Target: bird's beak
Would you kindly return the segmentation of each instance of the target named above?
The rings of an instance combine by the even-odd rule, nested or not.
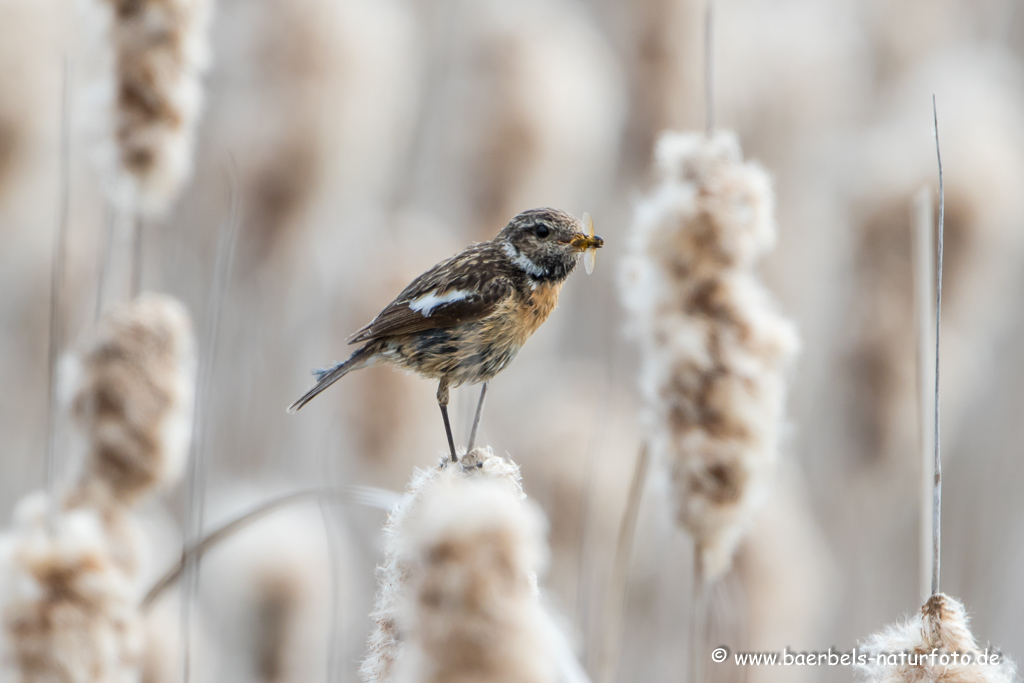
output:
[[[589,249],[595,249],[603,247],[604,241],[600,236],[591,236],[581,233],[577,233],[571,238],[570,243],[578,252],[583,252]]]

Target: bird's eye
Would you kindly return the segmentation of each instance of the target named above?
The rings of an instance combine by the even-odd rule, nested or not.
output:
[[[542,224],[535,227],[534,232],[537,237],[543,239],[548,237],[550,233],[550,228],[546,225]]]

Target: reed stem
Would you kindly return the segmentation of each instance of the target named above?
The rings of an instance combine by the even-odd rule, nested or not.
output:
[[[940,421],[940,341],[943,261],[944,209],[944,192],[941,155],[939,141],[936,100],[933,93],[933,116],[939,183],[939,215],[937,233],[936,297],[935,316],[935,380],[934,403],[934,467],[932,536],[933,540],[932,551],[932,574],[931,591],[933,596],[940,592],[941,543],[941,462]]]
[[[705,131],[708,138],[713,137],[715,126],[714,93],[713,85],[714,13],[714,0],[706,0],[704,32],[704,68],[705,112]]]
[[[50,301],[48,366],[49,381],[47,404],[47,438],[44,458],[48,494],[51,502],[47,519],[48,529],[53,532],[57,507],[55,499],[59,472],[57,453],[57,412],[56,408],[57,378],[56,366],[63,336],[61,323],[62,301],[62,292],[64,284],[69,214],[70,170],[70,95],[71,69],[69,59],[65,56],[63,63],[61,100],[58,211],[53,248]]]
[[[229,521],[210,532],[197,542],[189,545],[183,551],[182,558],[164,573],[148,590],[140,603],[140,610],[144,612],[151,608],[163,593],[181,578],[189,562],[202,556],[211,549],[240,531],[267,516],[291,506],[312,501],[331,501],[362,504],[371,507],[387,508],[383,503],[389,499],[391,492],[364,486],[354,486],[338,489],[326,489],[320,488],[289,493],[265,502]],[[400,497],[394,493],[395,502]]]
[[[205,507],[205,462],[203,451],[208,402],[219,333],[219,323],[239,222],[238,171],[232,157],[227,167],[229,202],[229,213],[221,228],[203,335],[193,418],[193,436],[187,474],[185,504],[186,532],[181,561],[184,573],[181,610],[183,681],[189,683],[191,651],[190,632],[192,602],[198,590],[200,554],[188,554],[188,546],[199,543],[203,532]]]
[[[931,423],[933,393],[932,388],[932,340],[934,280],[934,216],[931,190],[924,186],[915,198],[912,210],[914,256],[914,304],[916,315],[918,378],[918,435],[921,463],[920,585],[922,601],[931,595],[932,552],[932,509],[934,468]]]
[[[611,683],[616,672],[620,649],[621,626],[625,618],[625,611],[628,592],[628,573],[641,502],[649,468],[649,456],[647,444],[643,442],[639,450],[618,536],[611,581],[604,634],[604,645],[601,650],[598,679],[602,683]]]

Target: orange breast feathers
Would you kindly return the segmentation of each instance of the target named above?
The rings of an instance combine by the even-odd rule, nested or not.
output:
[[[508,298],[500,304],[495,312],[484,321],[486,329],[482,334],[500,345],[507,345],[518,350],[548,317],[557,305],[558,297],[562,284],[540,284],[525,297],[517,295]]]
[[[519,307],[519,322],[523,336],[523,342],[539,328],[545,321],[556,307],[562,283],[552,284],[539,284],[536,289],[532,290],[525,303]]]

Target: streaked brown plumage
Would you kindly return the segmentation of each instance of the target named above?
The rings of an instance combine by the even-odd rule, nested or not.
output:
[[[541,208],[519,213],[493,240],[469,246],[464,251],[434,266],[407,286],[372,322],[355,334],[349,344],[363,343],[347,360],[316,373],[318,383],[288,409],[295,412],[348,372],[384,362],[439,381],[437,398],[443,414],[453,460],[455,451],[447,416],[449,388],[488,381],[507,366],[533,332],[545,321],[556,305],[561,286],[575,267],[579,253],[603,245],[603,239],[583,234],[580,220],[560,210]]]

